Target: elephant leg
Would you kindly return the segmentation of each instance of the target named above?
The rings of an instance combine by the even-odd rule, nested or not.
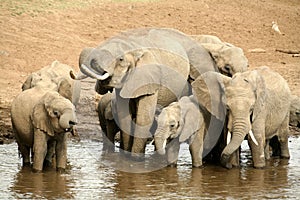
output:
[[[202,162],[203,146],[203,142],[204,128],[206,127],[202,126],[200,130],[198,130],[194,139],[190,145],[189,148],[192,159],[192,166],[195,167],[200,167],[202,166]]]
[[[269,144],[270,140],[266,139],[266,142],[264,151],[265,153],[264,152],[265,156],[265,159],[268,160],[270,159],[270,145]]]
[[[234,167],[238,167],[239,165],[240,153],[240,149],[241,147],[234,152],[233,153],[230,157],[229,162],[228,162],[231,167],[230,168],[233,166]]]
[[[30,166],[30,148],[25,145],[22,144],[18,142],[18,149],[20,153],[21,153],[23,166]]]
[[[253,132],[258,143],[258,145],[255,144],[250,137],[249,135],[248,138],[248,142],[251,149],[252,156],[253,162],[255,168],[261,168],[265,167],[266,163],[265,158],[265,133],[264,128],[256,130],[257,129],[253,129]],[[260,134],[255,134],[255,133],[259,133]]]
[[[121,138],[121,149],[125,150],[121,152],[125,153],[128,152],[131,152],[132,142],[132,137],[131,133],[133,132],[134,123],[131,117],[131,112],[133,111],[130,111],[132,102],[128,99],[126,99],[122,98],[118,95],[116,95],[116,110],[113,110],[113,115],[115,120],[116,126],[118,126],[120,130]],[[119,92],[117,89],[116,92],[118,94]]]
[[[119,130],[114,120],[107,120],[106,125],[107,125],[106,129],[107,127],[106,133],[108,134],[103,134],[103,152],[106,153],[111,153],[115,151],[115,136]]]
[[[272,156],[275,157],[279,157],[281,155],[280,144],[278,138],[278,136],[276,136],[272,137],[269,141],[269,146],[271,147],[272,151]]]
[[[43,166],[46,167],[52,167],[53,159],[55,154],[55,150],[56,142],[55,140],[49,140],[47,144],[47,150],[46,157],[45,157]]]
[[[41,172],[43,168],[43,164],[47,151],[47,135],[43,132],[37,129],[35,129],[34,134],[34,141],[33,150],[34,154],[33,167],[33,171],[36,172]]]
[[[67,161],[67,134],[63,133],[61,133],[57,140],[56,145],[55,151],[56,153],[56,170],[60,172],[63,172],[65,170]]]
[[[179,153],[180,147],[179,139],[177,138],[173,139],[167,146],[166,155],[167,153],[167,162],[169,167],[175,167],[177,166],[177,162]]]
[[[280,148],[281,154],[280,153],[281,158],[289,159],[290,157],[288,145],[289,126],[289,117],[288,114],[284,121],[280,128],[279,128],[277,132],[278,134],[278,139],[280,144]]]
[[[156,109],[157,101],[157,95],[158,97],[157,91],[155,94],[146,96],[140,97],[137,103],[136,117],[136,121],[134,133],[134,137],[132,149],[132,156],[135,158],[140,159],[144,156],[147,139],[152,136],[150,132],[153,122]]]

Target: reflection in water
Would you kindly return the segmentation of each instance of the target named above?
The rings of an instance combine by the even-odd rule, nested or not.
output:
[[[76,143],[70,141],[68,144],[68,150],[69,168],[65,174],[58,174],[55,170],[51,170],[38,174],[32,173],[30,169],[21,167],[21,160],[17,157],[17,144],[0,145],[0,170],[1,174],[0,179],[0,196],[5,199],[22,198],[39,199],[43,198],[48,199],[118,199],[116,198],[129,199],[135,198],[144,199],[180,199],[185,198],[200,199],[297,199],[300,194],[300,172],[299,168],[300,162],[299,148],[300,138],[290,138],[291,160],[285,160],[273,158],[267,162],[267,168],[262,170],[253,168],[249,159],[251,156],[249,150],[243,150],[241,155],[242,161],[242,167],[228,170],[221,167],[205,164],[204,168],[194,169],[191,166],[190,156],[187,145],[181,149],[177,168],[169,168],[167,167],[146,173],[131,173],[114,168],[116,166],[124,165],[128,168],[137,169],[142,169],[143,165],[136,168],[136,163],[126,162],[126,160],[118,154],[113,154],[105,157],[101,155],[102,146],[100,142],[88,141],[83,141]],[[152,167],[152,158],[150,157],[144,168]]]
[[[44,173],[32,173],[30,167],[23,167],[16,175],[14,184],[11,190],[15,192],[15,197],[19,199],[22,198],[39,198],[37,199],[44,198],[48,199],[55,198],[71,198],[73,197],[70,192],[69,185],[71,185],[67,176],[58,173],[54,170],[48,171]]]

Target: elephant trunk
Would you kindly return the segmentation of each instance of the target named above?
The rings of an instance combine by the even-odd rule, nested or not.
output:
[[[74,125],[78,124],[77,123],[77,121],[74,111],[71,109],[69,109],[63,113],[60,117],[59,122],[60,127],[66,131],[66,132],[72,130]]]
[[[163,155],[166,153],[165,149],[166,147],[167,139],[163,137],[157,136],[155,136],[154,139],[155,143],[155,147],[158,153],[158,154]]]
[[[241,120],[237,121],[233,121],[233,127],[232,138],[228,145],[225,147],[221,155],[221,164],[226,167],[226,165],[228,162],[230,157],[240,146],[248,132],[249,132],[250,128],[247,128],[247,124],[249,124],[244,120]]]

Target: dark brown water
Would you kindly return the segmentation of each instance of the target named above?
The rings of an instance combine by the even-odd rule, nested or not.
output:
[[[39,174],[32,173],[29,168],[21,168],[21,159],[18,158],[17,147],[15,143],[0,146],[0,199],[41,199],[115,199],[119,198],[126,199],[181,199],[185,198],[194,199],[300,199],[300,138],[294,137],[290,139],[290,146],[291,160],[287,160],[271,159],[268,163],[266,169],[260,170],[251,168],[250,154],[249,150],[245,144],[243,145],[242,158],[242,166],[239,168],[227,170],[217,166],[206,165],[201,169],[195,169],[191,168],[191,161],[187,145],[181,145],[180,159],[177,168],[159,168],[160,165],[158,160],[148,156],[147,162],[142,164],[130,163],[123,159],[116,153],[107,157],[101,156],[102,142],[85,140],[80,142],[69,141],[68,146],[68,158],[69,162],[67,172],[63,174],[56,173],[53,169]],[[152,147],[148,147],[150,153]]]

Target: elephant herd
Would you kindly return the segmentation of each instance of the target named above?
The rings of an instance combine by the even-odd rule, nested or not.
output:
[[[70,68],[56,61],[51,65],[31,74],[22,86],[23,92],[13,101],[11,113],[12,123],[19,149],[22,155],[24,165],[30,164],[30,153],[33,153],[33,171],[41,171],[45,165],[51,165],[51,157],[56,156],[56,168],[64,171],[66,164],[66,132],[75,132],[76,119],[74,107],[78,101],[80,92],[80,80],[89,77],[97,80],[95,87],[96,92],[102,95],[98,105],[99,122],[103,132],[103,152],[108,153],[115,151],[115,135],[120,131],[120,152],[133,159],[139,161],[144,159],[146,144],[152,139],[158,154],[166,155],[168,165],[176,167],[180,144],[187,141],[191,155],[193,167],[201,167],[203,160],[209,153],[225,167],[230,168],[239,164],[239,149],[243,139],[248,139],[252,155],[254,167],[261,168],[266,165],[265,160],[270,157],[270,147],[283,158],[289,158],[288,141],[290,113],[293,112],[294,120],[299,122],[299,109],[293,99],[287,83],[279,74],[266,67],[262,67],[252,70],[248,70],[248,61],[241,49],[212,35],[187,35],[174,29],[164,28],[144,28],[123,32],[105,41],[97,47],[83,49],[79,57],[80,74],[74,74]]]

